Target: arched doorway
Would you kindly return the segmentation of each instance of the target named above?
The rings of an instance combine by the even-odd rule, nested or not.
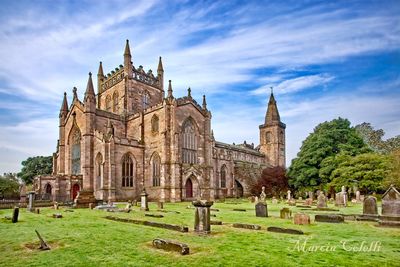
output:
[[[186,198],[193,198],[193,184],[190,178],[188,179],[187,180],[185,186],[186,194]]]
[[[239,198],[243,197],[243,187],[239,181],[237,180],[235,180],[236,193],[236,197]]]
[[[52,186],[48,183],[45,187],[45,194],[43,198],[44,199],[49,200],[51,198],[52,190]]]
[[[80,186],[78,184],[74,184],[72,188],[72,200],[75,200],[76,196],[77,196],[79,191],[80,191]]]

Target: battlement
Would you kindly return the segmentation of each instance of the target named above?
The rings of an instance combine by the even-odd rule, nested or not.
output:
[[[122,65],[118,65],[120,66],[116,68],[105,76],[104,75],[104,79],[101,83],[101,91],[103,92],[106,90],[122,81],[124,78],[124,69]]]
[[[151,69],[149,69],[147,73],[144,70],[142,65],[141,65],[136,69],[133,65],[133,79],[144,83],[151,86],[158,88],[160,88],[160,83],[158,75],[157,77],[154,76]]]

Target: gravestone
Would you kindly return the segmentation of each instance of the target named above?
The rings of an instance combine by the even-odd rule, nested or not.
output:
[[[294,234],[303,235],[304,233],[303,231],[295,229],[284,228],[278,227],[269,227],[268,226],[267,231],[272,232],[281,233],[290,234]]]
[[[32,191],[28,193],[28,200],[29,200],[28,204],[27,209],[29,212],[33,212],[34,210],[35,193],[35,192]]]
[[[311,198],[307,198],[304,203],[304,205],[308,206],[312,206],[313,202],[313,199]]]
[[[335,198],[335,205],[341,207],[346,207],[347,205],[347,193],[344,186],[342,186],[342,191],[338,193],[336,193]]]
[[[285,219],[290,219],[292,215],[292,211],[288,208],[282,208],[280,211],[280,218]]]
[[[287,192],[287,201],[289,202],[291,199],[291,192],[289,189]]]
[[[252,224],[236,223],[235,222],[232,226],[235,228],[251,229],[252,230],[261,230],[261,226],[260,225]]]
[[[35,231],[40,241],[40,245],[39,249],[44,250],[50,250],[50,248],[44,240],[40,235],[38,231],[36,229]]]
[[[363,215],[378,215],[378,210],[377,201],[376,197],[372,196],[367,196],[369,197],[365,198],[363,205]]]
[[[26,201],[26,184],[24,183],[20,186],[19,190],[20,194],[20,203],[25,203]]]
[[[302,213],[296,213],[294,216],[294,224],[301,225],[306,225],[310,224],[310,216],[308,214]]]
[[[186,255],[189,254],[189,247],[185,244],[174,241],[157,238],[153,240],[153,247],[154,247],[168,251],[174,251],[178,252],[182,255]]]
[[[326,198],[323,192],[320,192],[320,193],[317,199],[317,208],[326,208],[328,207],[327,204]]]
[[[39,208],[35,208],[34,212],[37,214],[40,214],[40,209]]]
[[[315,221],[321,222],[334,223],[343,223],[344,221],[344,217],[342,215],[328,214],[317,214],[319,215],[315,215]]]
[[[53,218],[62,218],[63,217],[62,214],[58,213],[54,214],[53,213]]]
[[[14,207],[12,219],[12,223],[14,223],[18,222],[19,210],[19,208],[18,207]]]
[[[274,198],[273,196],[272,200],[272,204],[278,204],[278,201],[275,196]]]
[[[160,210],[164,209],[164,202],[158,201],[157,205],[158,203],[158,209],[162,209]]]
[[[304,199],[301,197],[299,197],[298,200],[301,201]]]
[[[355,194],[356,194],[356,199],[357,203],[361,203],[361,197],[360,199],[361,194],[360,196],[360,191],[357,190]]]
[[[213,204],[213,202],[212,201],[202,200],[197,200],[192,202],[192,203],[195,207],[195,221],[194,228],[195,232],[200,233],[208,234],[211,230],[210,223],[210,208]]]
[[[147,200],[148,195],[145,190],[145,188],[143,188],[143,190],[141,194],[141,206],[140,210],[145,211],[149,211],[148,204],[148,198]]]
[[[267,204],[265,203],[260,202],[255,205],[256,217],[268,217]]]
[[[54,202],[53,207],[53,209],[58,210],[59,209],[59,205],[58,202]]]
[[[382,199],[382,216],[400,216],[400,194],[395,188],[392,184],[389,189],[383,194]]]

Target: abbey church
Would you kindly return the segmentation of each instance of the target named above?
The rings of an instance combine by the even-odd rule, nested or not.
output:
[[[90,72],[83,100],[78,99],[77,89],[73,88],[72,104],[68,104],[66,92],[64,96],[59,115],[59,138],[56,151],[53,155],[53,175],[37,176],[34,181],[34,189],[36,193],[56,201],[74,200],[83,203],[91,203],[99,201],[114,201],[139,199],[141,193],[146,191],[150,200],[174,202],[199,198],[214,199],[229,197],[238,197],[249,195],[249,185],[258,178],[262,170],[269,166],[285,166],[285,124],[281,122],[274,95],[271,93],[264,121],[259,127],[260,144],[226,144],[215,140],[211,126],[211,112],[207,107],[205,95],[200,106],[192,97],[189,87],[186,97],[175,97],[171,81],[164,83],[164,70],[160,56],[156,74],[150,70],[146,72],[141,65],[134,66],[128,40],[123,55],[123,63],[105,76],[101,61],[97,75],[97,95],[95,90]]]

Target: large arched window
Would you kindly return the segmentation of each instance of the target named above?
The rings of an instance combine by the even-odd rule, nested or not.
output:
[[[114,92],[113,97],[113,112],[118,112],[118,101],[119,95],[118,97],[118,92]]]
[[[142,105],[143,109],[147,109],[149,107],[150,101],[150,96],[148,92],[146,90],[143,94],[142,99]]]
[[[222,188],[226,188],[226,169],[225,165],[221,167],[220,176],[220,187]]]
[[[133,187],[134,171],[135,171],[133,159],[128,155],[130,154],[125,154],[122,159],[122,187]]]
[[[153,133],[157,133],[159,130],[159,119],[157,115],[153,115],[152,119],[151,120],[151,128]]]
[[[106,98],[105,102],[106,108],[107,111],[111,111],[111,98],[109,94]]]
[[[71,151],[71,172],[74,176],[81,173],[81,135],[79,130],[75,129],[72,133],[70,141]]]
[[[183,127],[183,131],[182,159],[183,163],[196,164],[197,162],[197,144],[195,127],[193,121],[190,119],[184,123]]]
[[[152,172],[153,182],[153,186],[160,186],[160,174],[161,160],[158,154],[154,154],[152,162]]]

